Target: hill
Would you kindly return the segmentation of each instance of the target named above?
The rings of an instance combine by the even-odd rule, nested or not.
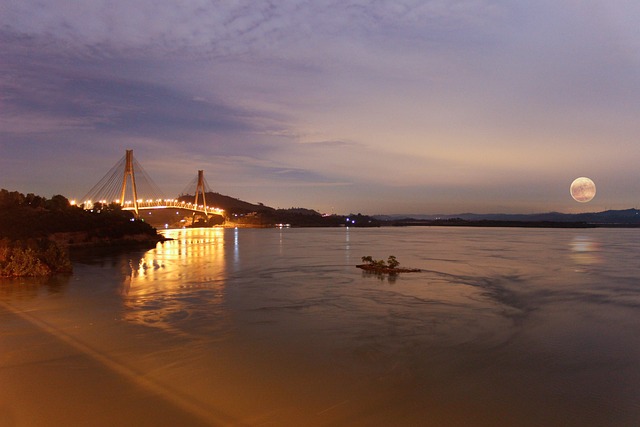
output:
[[[294,207],[283,209],[277,209],[260,203],[254,204],[239,199],[213,192],[208,192],[204,194],[208,206],[224,209],[225,213],[224,224],[228,226],[262,227],[279,226],[306,227],[332,227],[348,225],[354,227],[365,227],[380,226],[381,222],[369,216],[358,214],[352,214],[348,216],[338,215],[323,215],[315,210],[299,207]],[[194,203],[195,195],[180,195],[177,200]],[[347,217],[350,219],[347,225]],[[208,225],[212,225],[210,220]]]
[[[230,214],[246,214],[254,212],[270,212],[275,211],[275,209],[261,204],[254,204],[215,192],[207,192],[205,195],[207,206],[217,207],[223,209]],[[182,195],[178,197],[178,200],[194,203],[195,195]]]
[[[375,218],[388,222],[427,221],[446,221],[459,220],[471,222],[479,222],[484,221],[518,223],[554,223],[560,225],[570,223],[582,223],[597,226],[607,226],[611,227],[620,226],[640,226],[640,210],[636,209],[626,209],[624,210],[609,210],[601,212],[597,212],[573,214],[568,214],[556,212],[529,214],[479,214],[467,213],[452,215],[385,215],[375,216]]]

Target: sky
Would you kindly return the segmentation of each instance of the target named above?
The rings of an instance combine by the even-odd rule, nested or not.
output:
[[[431,0],[363,1],[217,0],[1,0],[0,5],[0,187],[49,197],[58,194],[81,199],[129,150],[167,197],[178,196],[202,169],[213,192],[279,208],[306,207],[325,213],[407,214],[581,212],[640,207],[640,8],[636,0],[597,1]],[[591,178],[597,186],[597,196],[589,203],[576,203],[568,193],[571,182],[582,175]]]

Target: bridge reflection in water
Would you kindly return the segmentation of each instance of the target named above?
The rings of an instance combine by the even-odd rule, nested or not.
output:
[[[225,283],[227,279],[224,238],[225,229],[220,228],[188,229],[163,230],[163,234],[170,240],[158,244],[156,248],[147,252],[141,257],[130,262],[131,273],[123,282],[122,293],[125,310],[122,316],[127,320],[179,334],[190,335],[200,332],[209,336],[226,329],[226,315],[221,306],[225,296]],[[216,322],[200,322],[204,318],[209,318],[216,317]],[[193,304],[194,299],[198,300],[200,304]]]

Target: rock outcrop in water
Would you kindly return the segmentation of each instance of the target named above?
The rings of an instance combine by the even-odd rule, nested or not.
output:
[[[356,267],[366,271],[382,274],[393,274],[413,272],[420,272],[420,269],[410,268],[403,268],[399,267],[400,264],[394,255],[390,255],[387,261],[381,260],[375,260],[370,256],[363,256],[362,260],[365,264],[356,265]]]

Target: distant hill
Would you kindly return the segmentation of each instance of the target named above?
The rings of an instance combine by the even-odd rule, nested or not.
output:
[[[352,227],[374,227],[381,226],[380,222],[368,216],[359,214],[346,216],[340,215],[323,215],[314,210],[300,207],[293,207],[285,209],[278,209],[258,203],[254,204],[232,197],[208,191],[205,195],[207,205],[224,209],[226,224],[241,226],[271,226],[275,225],[301,227],[332,227],[348,225]],[[195,195],[180,195],[179,200],[194,203]],[[167,222],[163,219],[160,224]]]
[[[498,226],[502,223],[518,226],[518,222],[531,226],[541,223],[555,224],[570,223],[581,223],[599,226],[640,226],[640,210],[632,209],[574,214],[568,214],[557,212],[526,214],[481,214],[467,213],[457,214],[427,215],[422,214],[362,216],[355,221],[348,224],[352,226],[371,226],[408,224],[421,225],[439,225],[437,224],[427,224],[428,221],[448,221],[446,225],[467,225],[471,222],[484,226]],[[206,199],[207,205],[224,209],[228,220],[257,225],[277,224],[284,223],[299,226],[330,226],[345,225],[346,216],[336,215],[325,217],[313,210],[302,208],[276,209],[260,203],[256,204],[214,192],[206,192]],[[194,195],[182,195],[177,199],[189,202],[194,202]],[[458,223],[451,220],[460,220],[468,224]],[[349,217],[356,218],[353,214]]]
[[[624,210],[609,210],[601,212],[584,213],[576,214],[568,214],[556,212],[529,214],[479,214],[467,213],[451,215],[378,215],[374,217],[379,220],[388,221],[425,220],[429,221],[438,220],[442,220],[459,219],[467,221],[489,221],[530,222],[582,222],[590,224],[606,226],[627,225],[640,225],[640,210],[636,209],[628,209]]]
[[[223,209],[229,213],[245,214],[253,212],[263,213],[275,211],[274,208],[260,204],[253,204],[239,199],[213,192],[207,192],[205,194],[207,205]],[[193,202],[196,196],[192,195],[182,195],[177,199],[181,201]]]

